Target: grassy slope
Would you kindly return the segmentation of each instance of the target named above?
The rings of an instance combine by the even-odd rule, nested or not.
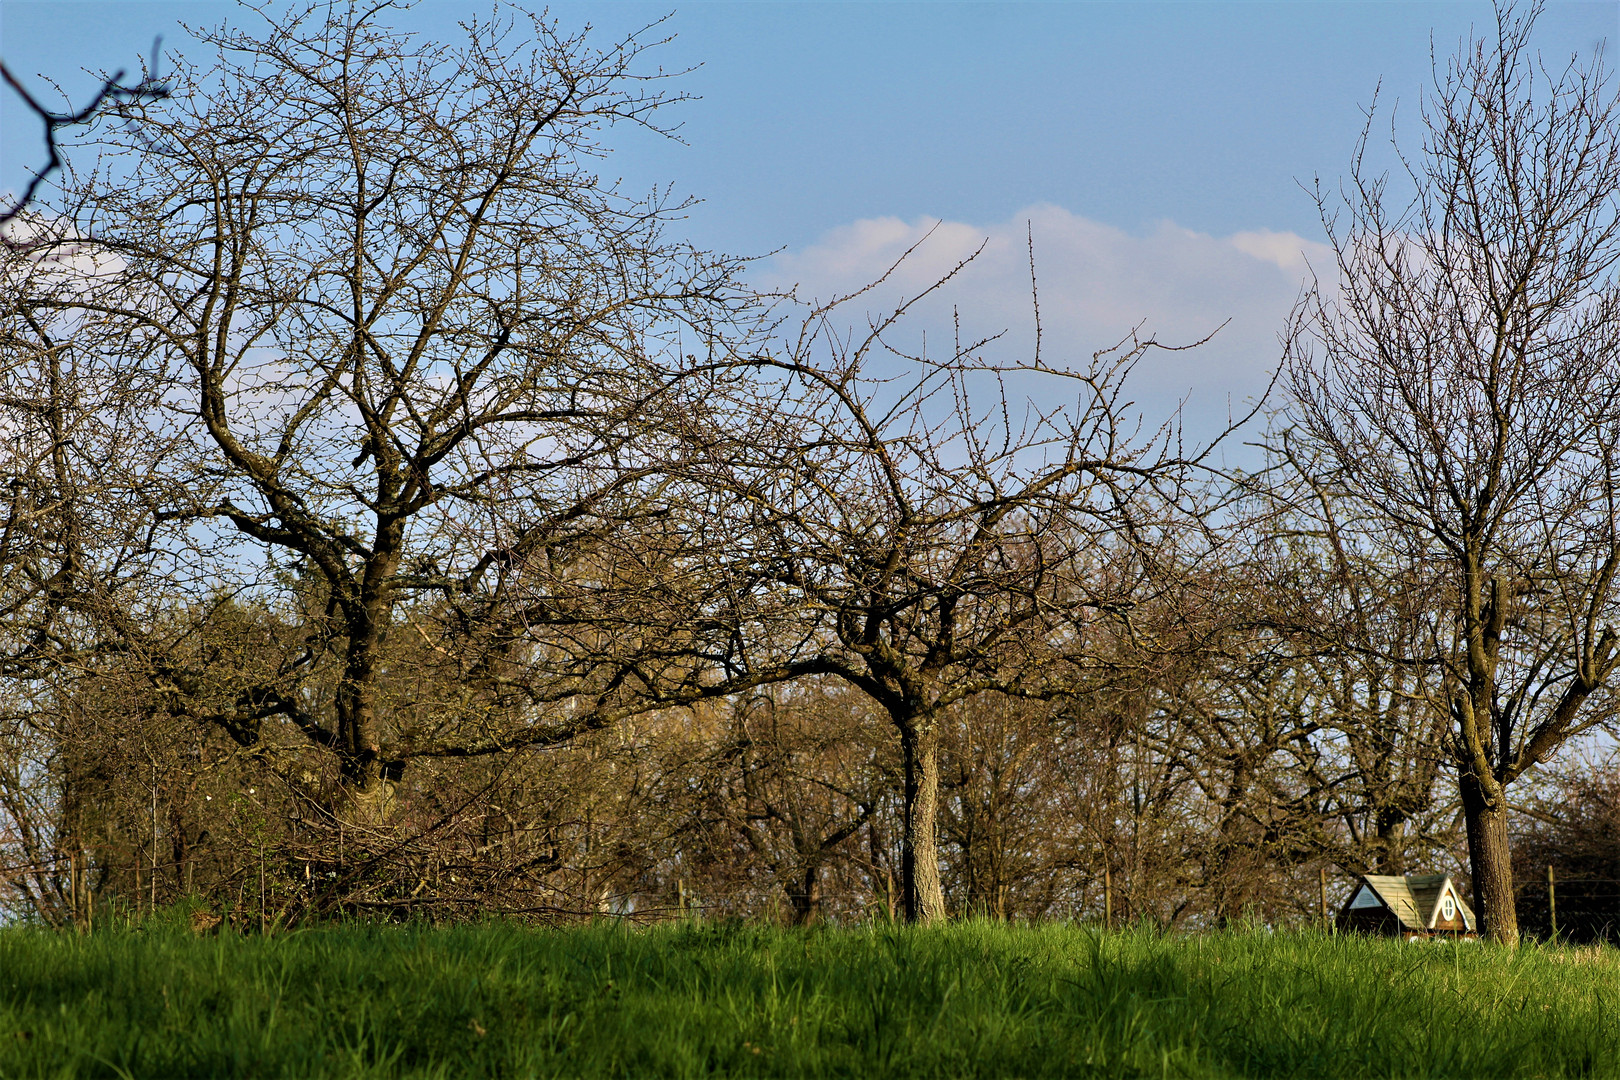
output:
[[[1022,929],[971,923],[924,931],[888,927],[802,932],[697,924],[634,932],[610,926],[545,932],[497,925],[442,930],[348,927],[260,937],[197,937],[172,929],[100,932],[88,938],[22,930],[0,931],[0,1076],[343,1076],[1078,1076],[1525,1077],[1620,1076],[1620,952],[1446,946],[1241,933],[1171,938],[1060,927]]]

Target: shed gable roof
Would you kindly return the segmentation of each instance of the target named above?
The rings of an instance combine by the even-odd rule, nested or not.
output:
[[[1405,877],[1381,875],[1365,875],[1362,880],[1394,915],[1403,928],[1414,930],[1425,929],[1425,921],[1419,911],[1417,902]]]
[[[1403,928],[1416,931],[1433,930],[1438,922],[1442,897],[1449,892],[1455,901],[1467,931],[1477,930],[1474,914],[1448,874],[1407,876],[1364,875],[1362,881],[1395,916]]]

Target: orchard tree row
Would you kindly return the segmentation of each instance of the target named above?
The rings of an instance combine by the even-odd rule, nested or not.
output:
[[[387,9],[320,5],[201,34],[209,53],[52,128],[64,163],[5,224],[0,312],[0,891],[11,911],[57,924],[190,896],[268,917],[733,913],[782,918],[1116,917],[1196,924],[1312,915],[1319,875],[1446,866],[1464,848],[1479,912],[1493,937],[1517,940],[1511,835],[1525,777],[1614,720],[1615,573],[1620,555],[1620,117],[1606,70],[1550,63],[1529,48],[1535,11],[1500,11],[1498,31],[1438,68],[1400,175],[1363,167],[1371,120],[1345,179],[1316,191],[1334,253],[1286,326],[1271,398],[1221,438],[1197,447],[1132,404],[1129,376],[1162,346],[1134,337],[1079,360],[967,341],[915,350],[915,305],[955,279],[874,315],[869,291],[814,304],[749,289],[742,261],[695,248],[675,235],[685,204],[604,182],[596,171],[624,125],[660,130],[681,89],[648,64],[644,34],[602,45],[514,7],[444,43],[394,31]],[[1217,469],[1222,440],[1260,443],[1263,468]]]

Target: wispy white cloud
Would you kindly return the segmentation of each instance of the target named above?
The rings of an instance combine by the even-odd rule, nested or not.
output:
[[[853,291],[881,276],[911,245],[920,245],[883,287],[859,298],[843,315],[850,321],[892,307],[902,294],[919,292],[975,251],[979,255],[940,296],[920,306],[905,331],[919,347],[925,332],[936,354],[942,333],[948,341],[957,316],[967,340],[1007,331],[994,348],[1029,354],[1034,345],[1029,244],[1033,241],[1044,358],[1050,363],[1086,364],[1094,353],[1125,338],[1134,330],[1170,345],[1188,344],[1214,333],[1214,339],[1192,351],[1152,353],[1132,376],[1144,410],[1161,415],[1184,399],[1189,425],[1208,430],[1264,390],[1281,354],[1277,336],[1313,267],[1320,274],[1332,266],[1326,246],[1291,233],[1259,229],[1220,238],[1163,222],[1140,236],[1081,216],[1057,206],[1041,203],[993,224],[885,217],[862,220],[833,229],[807,248],[782,253],[760,269],[761,283],[777,288],[796,287],[801,298],[823,300]]]
[[[1312,272],[1319,274],[1331,270],[1332,250],[1324,243],[1305,240],[1292,232],[1277,232],[1267,229],[1234,233],[1228,240],[1238,250],[1255,258],[1273,263],[1287,274],[1304,276]]]

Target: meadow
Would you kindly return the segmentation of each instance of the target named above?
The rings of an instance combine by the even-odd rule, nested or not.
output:
[[[1063,925],[1022,927],[972,921],[925,929],[888,925],[800,930],[695,921],[638,929],[612,924],[549,930],[497,923],[451,927],[347,925],[262,934],[192,935],[176,917],[84,935],[19,928],[0,930],[0,1077],[144,1077],[1581,1077],[1620,1076],[1620,951],[1604,949],[1421,944],[1254,930],[1168,936],[1146,929],[1113,932]]]

